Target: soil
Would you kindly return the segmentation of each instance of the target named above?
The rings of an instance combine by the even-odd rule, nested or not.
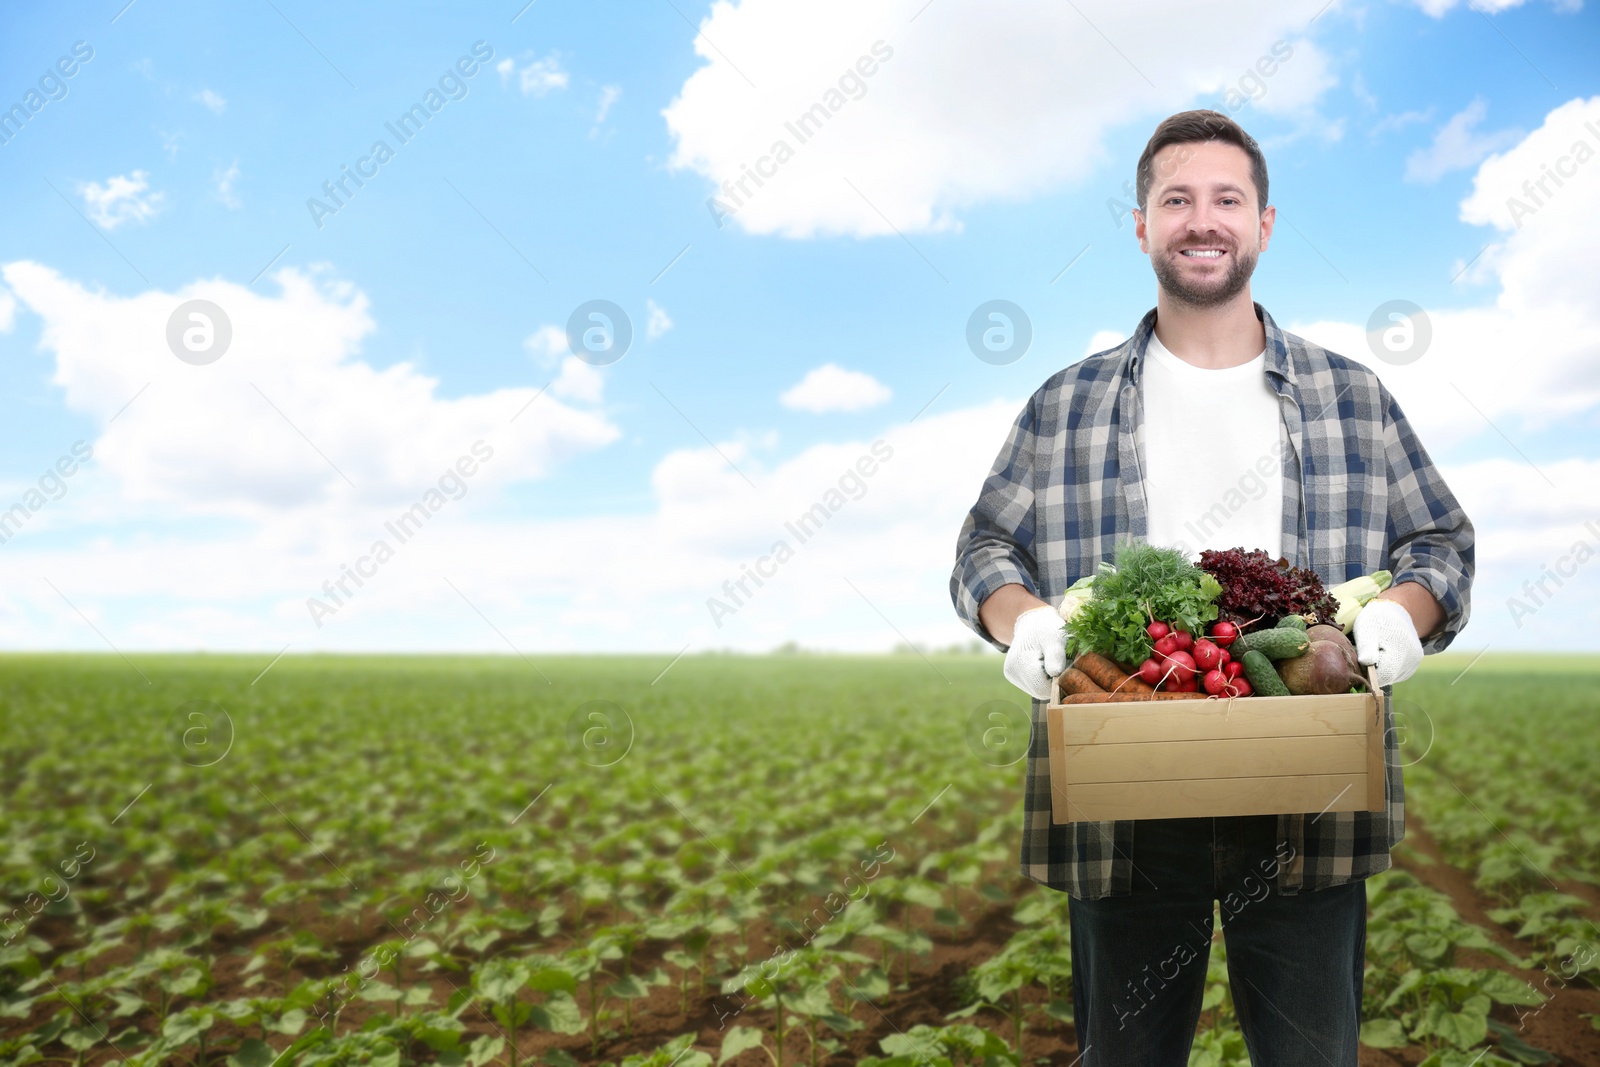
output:
[[[817,1054],[817,1067],[852,1067],[865,1056],[883,1056],[880,1040],[919,1024],[944,1025],[948,1013],[962,1007],[956,981],[976,964],[999,952],[1017,929],[1010,903],[994,904],[965,893],[962,904],[964,923],[956,928],[934,924],[927,909],[917,908],[911,919],[934,942],[931,954],[911,957],[908,983],[896,956],[891,993],[875,1004],[856,1003],[850,1011],[863,1028],[846,1035],[818,1029],[841,1048]],[[652,988],[648,997],[633,1001],[631,1032],[625,1032],[621,1002],[612,1001],[595,1050],[589,1032],[558,1036],[529,1028],[518,1034],[517,1048],[524,1063],[558,1048],[582,1064],[618,1063],[629,1054],[648,1054],[690,1029],[697,1033],[694,1047],[718,1057],[727,1028],[738,1024],[770,1030],[774,1017],[766,1008],[736,1015],[737,1000],[717,994],[714,982],[698,993],[691,982],[685,1014],[677,984]],[[306,929],[337,949],[340,959],[306,966],[296,975],[333,975],[358,969],[363,952],[378,941],[370,915],[364,936],[349,917],[324,916],[302,903],[298,922],[282,913],[255,931],[220,930],[212,942],[218,952],[212,969],[218,985],[205,998],[212,1002],[277,992],[279,975],[270,967],[266,981],[247,989],[243,971],[257,945]],[[1600,1015],[1600,989],[1560,982],[1558,976],[1517,967],[1480,952],[1467,951],[1462,965],[1502,969],[1552,992],[1543,1009],[1524,1017],[1520,1037],[1574,1067],[1600,1064],[1600,1034],[1583,1015]],[[1415,818],[1408,818],[1406,840],[1394,851],[1395,865],[1450,897],[1457,911],[1519,957],[1528,949],[1486,914],[1500,903],[1476,891],[1470,874],[1444,863],[1436,843]],[[1073,1065],[1079,1053],[1073,1027],[1031,1012],[1023,1038],[1023,1064]],[[420,971],[416,961],[406,961],[403,986],[428,985],[439,1010],[464,982],[464,974]],[[1360,1067],[1415,1067],[1425,1056],[1419,1048],[1387,1051],[1361,1047]],[[337,1021],[338,1033],[347,1033],[394,1005],[355,998],[348,1003]],[[750,959],[763,959],[784,944],[772,922],[760,922],[749,930]],[[71,920],[40,916],[30,930],[56,946],[72,943]],[[668,945],[644,941],[632,955],[636,975],[659,965],[670,975],[678,972],[661,958]],[[801,1067],[811,1063],[811,1050],[803,1028],[796,1028],[785,1043],[785,1062]],[[38,1006],[26,1020],[7,1020],[0,1034],[17,1035],[43,1024],[60,1005]],[[123,944],[91,962],[92,974],[129,961],[139,952],[135,944]],[[231,1049],[238,1038],[260,1036],[222,1022],[211,1031],[208,1045]],[[470,1038],[499,1029],[484,1011],[474,1007],[461,1014]],[[1010,1039],[1012,1022],[998,1012],[983,1011],[968,1019]],[[1008,868],[990,871],[986,881],[1021,892],[1030,886]],[[730,1060],[731,1067],[771,1067],[765,1051],[751,1048]],[[119,1061],[118,1051],[101,1044],[83,1059],[88,1067]],[[1600,919],[1591,887],[1563,884],[1559,888],[1589,900],[1588,918]],[[1515,1028],[1519,1020],[1511,1009],[1496,1007],[1494,1016]],[[1045,998],[1038,987],[1025,991],[1024,1002],[1037,1005]],[[559,952],[567,946],[559,940],[537,945],[537,951]],[[587,1014],[587,992],[581,985],[577,998]],[[281,1047],[290,1039],[274,1034],[270,1043]],[[142,1029],[153,1030],[154,1022],[146,1015]]]

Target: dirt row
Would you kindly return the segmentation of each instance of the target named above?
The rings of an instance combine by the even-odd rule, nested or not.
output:
[[[945,1025],[948,1013],[962,1006],[956,981],[979,963],[998,953],[1018,928],[1009,903],[978,908],[968,896],[963,926],[924,926],[935,947],[928,956],[912,956],[909,982],[875,1004],[855,1004],[851,1012],[863,1028],[847,1034],[823,1033],[843,1046],[833,1054],[818,1053],[818,1066],[851,1067],[862,1057],[883,1054],[879,1041],[920,1024]],[[589,1034],[559,1035],[528,1029],[518,1035],[517,1047],[524,1061],[533,1061],[551,1049],[560,1049],[581,1063],[616,1063],[629,1054],[649,1053],[691,1029],[697,1034],[695,1046],[717,1057],[728,1028],[737,1024],[769,1030],[774,1018],[766,1009],[733,1016],[737,1003],[708,982],[704,994],[690,987],[686,1014],[676,985],[654,987],[648,997],[633,1001],[631,1033],[624,1033],[620,1002],[612,1002],[595,1056]],[[1541,971],[1517,968],[1484,953],[1468,951],[1460,961],[1463,965],[1502,969],[1553,993],[1543,1009],[1525,1018],[1521,1038],[1560,1057],[1566,1065],[1600,1065],[1600,1035],[1583,1015],[1600,1013],[1600,990],[1563,984]],[[1528,949],[1486,916],[1497,903],[1477,892],[1469,874],[1445,863],[1435,842],[1415,818],[1410,818],[1405,841],[1394,851],[1396,866],[1449,896],[1459,914],[1521,957]],[[276,990],[276,977],[255,988],[243,987],[244,968],[255,945],[288,935],[285,924],[273,921],[261,930],[218,939],[224,950],[212,968],[219,984],[206,998],[213,1002]],[[1079,1053],[1073,1028],[1032,1013],[1023,1040],[1023,1064],[1072,1064]],[[320,916],[300,925],[335,945],[341,956],[317,971],[330,975],[356,968],[371,939],[354,939],[348,922]],[[433,1006],[440,1009],[466,980],[465,973],[421,972],[409,960],[403,978],[407,987],[426,981],[433,993]],[[1424,1057],[1420,1049],[1385,1051],[1362,1047],[1361,1067],[1414,1067]],[[338,1020],[338,1033],[348,1033],[391,1005],[358,999],[348,1004]],[[785,942],[772,922],[761,922],[748,932],[752,959],[762,959]],[[634,974],[657,966],[677,974],[661,957],[667,946],[646,941],[633,955]],[[796,1029],[786,1043],[785,1062],[810,1063],[812,1053],[802,1029]],[[26,1021],[9,1020],[0,1032],[17,1035],[45,1022],[59,1006],[38,1007]],[[474,1007],[461,1015],[471,1037],[499,1030],[486,1014]],[[43,922],[37,932],[51,943],[66,944],[72,935],[66,919]],[[998,1013],[982,1012],[970,1020],[1009,1038],[1012,1023]],[[733,1067],[771,1067],[765,1052],[752,1048],[730,1061]],[[96,972],[132,957],[133,946],[124,946],[94,962]],[[83,1061],[90,1065],[118,1062],[117,1051],[101,1045]],[[237,1032],[223,1024],[209,1035],[212,1046],[229,1047]],[[1600,916],[1591,887],[1562,885],[1562,889],[1591,900],[1590,918]],[[1516,1028],[1518,1019],[1512,1010],[1497,1007],[1494,1016]],[[1028,1003],[1041,1003],[1045,991],[1034,987],[1023,995]],[[1009,869],[992,872],[990,880],[1004,884],[1011,874]],[[285,1045],[289,1038],[274,1034],[273,1044]],[[579,1002],[587,1010],[586,992],[580,987]]]

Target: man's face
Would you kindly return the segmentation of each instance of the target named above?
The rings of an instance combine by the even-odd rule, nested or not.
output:
[[[1227,143],[1205,142],[1165,146],[1152,157],[1152,176],[1145,217],[1136,212],[1136,232],[1142,250],[1149,255],[1160,286],[1172,299],[1195,308],[1212,308],[1226,303],[1246,289],[1260,253],[1267,245],[1276,209],[1261,211],[1251,177],[1249,157],[1241,148]]]

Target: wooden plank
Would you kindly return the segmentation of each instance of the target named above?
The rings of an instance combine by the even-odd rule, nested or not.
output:
[[[1167,782],[1127,782],[1074,785],[1067,809],[1071,821],[1216,816],[1362,810],[1367,803],[1365,773],[1270,777],[1202,779]]]
[[[1063,745],[1264,737],[1315,736],[1350,734],[1366,737],[1372,701],[1365,693],[1330,696],[1250,697],[1227,700],[1060,705],[1056,710],[1064,711],[1061,741]]]
[[[1060,764],[1062,779],[1073,787],[1088,783],[1184,780],[1367,772],[1370,739],[1360,734],[1333,735],[1221,740],[1197,740],[1063,746]]]
[[[1063,763],[1064,747],[1062,743],[1063,715],[1065,709],[1059,705],[1046,708],[1048,751],[1048,764],[1052,801],[1052,821],[1058,823],[1069,822],[1067,814],[1067,778]]]
[[[1386,742],[1383,710],[1384,696],[1376,683],[1375,668],[1369,664],[1367,668],[1368,685],[1373,706],[1368,716],[1367,755],[1367,781],[1366,810],[1374,812],[1386,811]]]

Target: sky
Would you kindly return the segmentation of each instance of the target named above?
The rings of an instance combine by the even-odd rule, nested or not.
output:
[[[1014,418],[1046,377],[1129,336],[1157,295],[1129,213],[1136,159],[1161,119],[1192,107],[1228,113],[1263,146],[1279,225],[1250,289],[1282,328],[1371,366],[1393,393],[1478,531],[1473,616],[1452,651],[1594,649],[1600,608],[1600,311],[1593,263],[1600,223],[1600,15],[1577,2],[1282,2],[860,0],[341,5],[275,0],[237,5],[115,0],[111,3],[7,6],[0,25],[0,416],[0,512],[0,648],[285,651],[684,652],[802,648],[866,651],[969,642],[947,591],[958,529]]]

